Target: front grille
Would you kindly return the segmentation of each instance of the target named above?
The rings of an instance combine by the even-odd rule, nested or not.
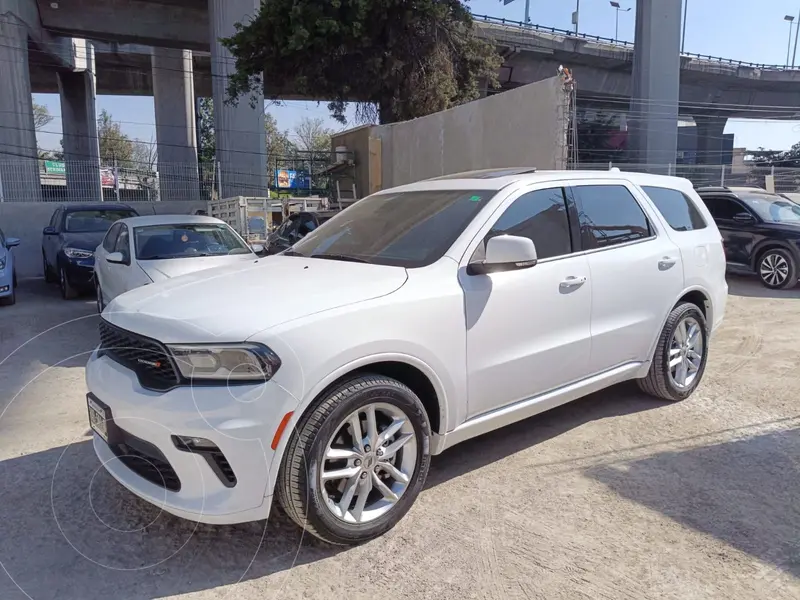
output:
[[[119,437],[117,442],[109,446],[114,454],[125,466],[144,479],[158,486],[177,493],[181,488],[181,483],[177,474],[165,457],[155,446],[118,428]]]
[[[117,327],[101,318],[100,323],[100,336],[101,342],[99,354],[104,355],[132,370],[136,373],[140,383],[143,387],[157,391],[167,391],[180,383],[180,377],[171,357],[163,345],[154,340]]]

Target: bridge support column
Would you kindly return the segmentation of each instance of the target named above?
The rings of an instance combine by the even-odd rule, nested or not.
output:
[[[234,60],[229,51],[218,40],[234,33],[234,22],[246,23],[258,13],[261,0],[209,0],[211,31],[211,62],[216,144],[216,157],[220,164],[221,189],[223,198],[238,195],[265,196],[267,191],[266,142],[264,123],[263,93],[257,95],[255,107],[251,106],[250,98],[240,98],[236,105],[226,105],[228,77],[234,70]]]
[[[680,68],[681,0],[639,0],[637,3],[630,124],[629,149],[632,161],[662,166],[665,173],[668,165],[676,161]],[[653,168],[657,172],[663,169]]]
[[[161,200],[176,200],[195,201],[199,199],[199,184],[192,55],[191,51],[177,49],[153,48],[151,60],[153,83],[160,192]]]
[[[102,200],[102,192],[100,174],[100,161],[96,109],[96,89],[94,49],[92,44],[82,39],[72,39],[74,64],[82,70],[60,71],[58,77],[62,122],[63,145],[68,197],[74,200],[87,200],[98,201]]]
[[[12,13],[0,11],[0,38],[3,42],[0,46],[0,64],[2,68],[2,81],[0,85],[0,201],[42,201],[39,173],[38,155],[33,113],[28,57],[28,29],[25,23]]]
[[[727,121],[727,117],[706,116],[695,116],[694,120],[696,124],[696,143],[697,164],[718,165],[723,164],[724,135],[724,131]]]

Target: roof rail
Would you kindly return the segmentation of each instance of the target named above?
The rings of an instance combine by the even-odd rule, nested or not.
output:
[[[695,191],[700,192],[700,191],[709,192],[731,192],[730,188],[723,186],[695,186]]]
[[[455,179],[489,179],[510,176],[535,173],[538,170],[534,167],[516,167],[512,168],[494,168],[477,170],[462,172],[439,176],[427,179],[427,181],[435,181]]]

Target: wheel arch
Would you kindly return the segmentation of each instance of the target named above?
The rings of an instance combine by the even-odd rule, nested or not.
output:
[[[800,255],[795,247],[783,240],[771,239],[765,239],[758,243],[753,250],[751,257],[751,267],[754,272],[758,273],[757,269],[758,261],[765,252],[771,249],[782,249],[788,251],[794,258],[797,265],[800,266]]]

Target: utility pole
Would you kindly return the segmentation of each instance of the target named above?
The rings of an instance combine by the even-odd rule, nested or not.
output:
[[[798,39],[798,33],[800,33],[800,20],[798,23],[798,27],[795,32],[794,50],[792,59],[792,63],[791,65],[793,69],[795,67],[795,63],[797,51]]]

